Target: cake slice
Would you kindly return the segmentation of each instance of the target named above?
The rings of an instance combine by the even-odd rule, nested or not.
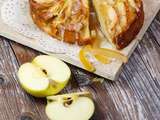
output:
[[[142,1],[140,0],[93,0],[93,5],[95,9],[102,31],[107,39],[109,40],[112,45],[118,49],[122,49],[128,45],[136,36],[140,30],[143,24],[144,18],[144,14]]]
[[[41,29],[46,32],[50,35],[56,38],[65,42],[75,44],[73,43],[78,43],[79,45],[83,45],[90,44],[92,40],[91,39],[89,27],[89,13],[90,9],[89,8],[89,4],[88,0],[29,0],[31,11],[31,15],[33,19],[33,20],[39,27]]]

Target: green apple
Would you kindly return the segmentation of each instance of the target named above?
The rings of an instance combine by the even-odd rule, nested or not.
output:
[[[88,92],[85,92],[81,93],[77,93],[69,94],[54,96],[47,97],[47,101],[46,112],[47,115],[50,120],[89,120],[92,116],[94,112],[95,106],[94,108],[94,104],[91,98],[91,97],[87,96],[90,94]]]
[[[37,56],[31,63],[26,63],[22,65],[19,69],[18,73],[18,77],[21,85],[28,93],[36,97],[45,97],[47,96],[56,94],[62,90],[67,84],[70,78],[71,74],[71,72],[69,68],[65,63],[58,59],[52,56],[44,55],[39,55],[41,56]]]

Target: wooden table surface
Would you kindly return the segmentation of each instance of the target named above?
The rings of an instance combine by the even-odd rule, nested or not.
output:
[[[124,66],[121,74],[117,82],[111,82],[107,80],[101,84],[102,83],[92,82],[90,81],[98,76],[88,73],[71,65],[69,65],[72,71],[72,79],[66,89],[61,92],[64,93],[76,91],[81,91],[88,90],[94,95],[94,99],[96,108],[94,116],[91,120],[151,120],[155,119],[156,120],[160,119],[160,12],[159,12],[148,30],[144,36],[142,40],[132,55],[128,63]],[[13,42],[9,41],[5,37],[0,37],[0,120],[47,120],[44,110],[46,103],[46,99],[38,99],[31,96],[24,92],[21,88],[18,82],[16,73],[20,65],[31,60],[40,53],[28,48]]]

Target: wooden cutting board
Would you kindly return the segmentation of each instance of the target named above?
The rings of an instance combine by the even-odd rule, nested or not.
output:
[[[16,42],[34,49],[44,53],[47,54],[54,55],[59,58],[73,65],[77,66],[81,68],[83,68],[84,67],[72,59],[64,55],[60,54],[61,55],[57,54],[56,55],[47,51],[44,51],[42,47],[38,44],[38,40],[32,39],[25,36],[11,29],[11,27],[10,27],[4,23],[0,15],[0,35],[4,36],[5,37],[9,38],[9,40],[12,40]],[[135,40],[126,48],[121,52],[123,52],[128,55],[129,58],[130,56],[136,47],[139,41],[143,36],[145,32],[149,26],[156,14],[160,8],[160,2],[159,2],[156,0],[145,0],[144,2],[145,20],[143,27]],[[111,67],[115,69],[111,71],[113,72],[107,71],[102,71],[98,70],[94,73],[96,74],[106,78],[110,80],[116,80],[119,75],[120,71],[121,71],[122,63],[120,63],[113,66]],[[5,1],[2,0],[0,0],[0,9]],[[149,8],[151,9],[148,9]]]

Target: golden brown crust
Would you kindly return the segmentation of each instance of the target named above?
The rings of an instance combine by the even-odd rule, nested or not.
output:
[[[123,33],[119,34],[114,40],[113,42],[116,46],[117,49],[122,49],[129,45],[130,43],[136,36],[139,32],[143,25],[144,21],[144,17],[143,4],[141,4],[141,6],[138,12],[137,11],[137,15],[133,22],[132,22],[126,31],[123,31]]]

